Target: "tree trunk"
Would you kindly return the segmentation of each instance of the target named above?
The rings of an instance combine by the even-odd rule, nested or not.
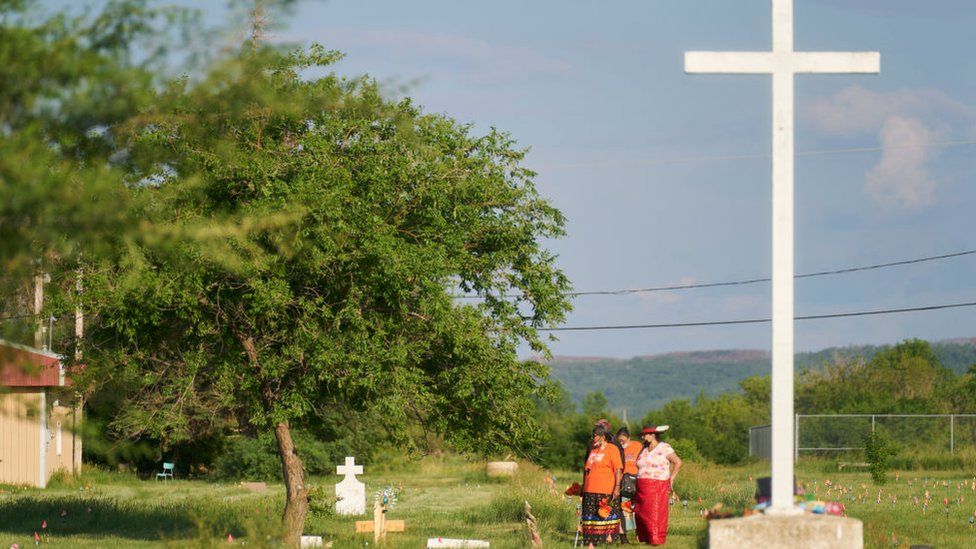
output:
[[[286,547],[299,547],[308,511],[308,490],[304,483],[304,475],[302,462],[296,451],[292,438],[288,422],[280,422],[275,427],[275,433],[282,465],[284,483],[286,490],[286,501],[283,515],[284,539]]]

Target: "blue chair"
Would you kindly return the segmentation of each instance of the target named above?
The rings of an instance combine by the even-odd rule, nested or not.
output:
[[[172,480],[174,478],[173,474],[174,468],[174,463],[170,463],[164,462],[162,466],[163,471],[156,474],[156,480],[159,480],[161,478],[164,480],[168,478]]]

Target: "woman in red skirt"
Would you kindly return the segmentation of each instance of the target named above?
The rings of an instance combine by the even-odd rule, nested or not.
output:
[[[669,510],[669,499],[672,484],[683,463],[669,444],[661,441],[661,435],[669,426],[645,426],[642,430],[642,441],[644,446],[637,458],[637,491],[633,501],[638,541],[655,545],[662,545],[666,542]]]

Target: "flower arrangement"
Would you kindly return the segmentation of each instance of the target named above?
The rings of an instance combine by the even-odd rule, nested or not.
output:
[[[385,510],[391,510],[395,508],[399,492],[402,490],[391,485],[376,492],[374,496],[374,502],[380,503]]]

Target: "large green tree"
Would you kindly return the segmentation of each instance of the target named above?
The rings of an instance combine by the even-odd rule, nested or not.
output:
[[[188,26],[186,10],[150,7],[145,0],[120,0],[107,3],[102,10],[79,15],[46,15],[38,2],[23,0],[0,0],[0,266],[6,282],[26,278],[36,273],[57,271],[75,260],[79,254],[95,255],[109,252],[135,226],[126,219],[128,195],[123,185],[125,156],[115,140],[113,128],[138,113],[152,96],[152,90],[161,72],[161,60],[169,50],[159,41]]]
[[[92,383],[111,383],[125,390],[124,404],[113,424],[119,432],[177,442],[227,428],[271,431],[276,436],[287,493],[284,520],[287,543],[297,543],[307,512],[307,489],[291,426],[326,407],[371,411],[406,445],[413,428],[441,437],[460,450],[491,454],[535,438],[532,400],[545,390],[547,372],[541,364],[517,360],[519,345],[546,353],[546,341],[538,329],[560,322],[568,310],[567,281],[541,243],[563,233],[563,216],[535,191],[532,172],[520,165],[525,153],[506,134],[493,130],[481,135],[445,116],[425,114],[408,100],[388,101],[368,78],[346,80],[327,72],[339,55],[321,48],[286,53],[253,41],[200,78],[176,81],[117,133],[129,157],[128,179],[145,233],[127,241],[120,260],[89,262],[89,293],[98,313],[87,340],[85,377]],[[458,301],[456,293],[477,294],[480,300]]]

